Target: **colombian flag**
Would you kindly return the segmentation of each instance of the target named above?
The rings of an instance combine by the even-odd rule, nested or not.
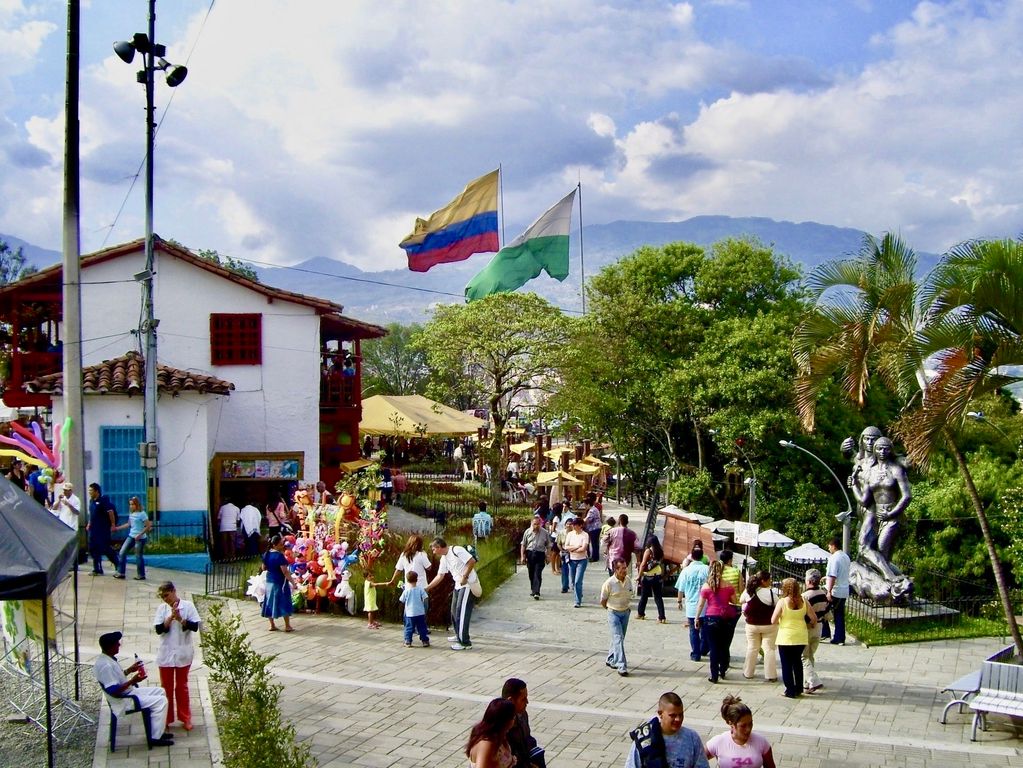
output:
[[[427,220],[417,218],[413,232],[399,244],[405,250],[411,271],[424,272],[437,264],[461,261],[476,253],[499,251],[497,210],[498,202],[498,169],[469,183],[460,194],[446,206],[433,213]]]

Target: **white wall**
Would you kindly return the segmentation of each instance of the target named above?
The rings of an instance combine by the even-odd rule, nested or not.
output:
[[[161,510],[205,510],[208,506],[208,457],[203,449],[207,443],[208,410],[215,410],[220,396],[191,393],[184,393],[178,397],[163,396],[158,402],[158,426],[160,446],[159,470],[160,488],[159,506]],[[84,398],[84,448],[91,456],[91,466],[86,471],[86,483],[102,482],[100,460],[100,427],[127,426],[141,427],[143,419],[143,399],[137,396],[87,394]],[[58,430],[64,421],[64,398],[53,397],[53,425]]]
[[[235,388],[228,397],[189,394],[174,398],[162,393],[157,403],[160,450],[161,509],[197,509],[206,508],[208,461],[214,452],[303,452],[307,474],[315,478],[319,464],[319,317],[312,308],[284,301],[272,301],[262,294],[156,250],[154,314],[159,321],[157,343],[160,364],[212,375],[234,383]],[[140,252],[93,265],[82,271],[82,313],[83,365],[88,366],[139,349],[139,339],[130,333],[139,323],[142,290],[132,275],[144,268],[144,253]],[[262,314],[262,366],[212,366],[210,362],[209,315],[217,312]],[[142,397],[86,396],[86,449],[93,451],[94,466],[98,459],[98,424],[142,424]],[[54,398],[54,424],[64,421],[57,414],[59,398]]]

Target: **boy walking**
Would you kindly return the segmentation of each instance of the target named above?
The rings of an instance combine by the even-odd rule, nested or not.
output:
[[[404,647],[411,647],[413,634],[417,631],[424,647],[429,647],[429,635],[426,620],[428,598],[424,588],[418,585],[418,574],[414,571],[409,571],[406,578],[406,582],[399,600],[404,606]]]

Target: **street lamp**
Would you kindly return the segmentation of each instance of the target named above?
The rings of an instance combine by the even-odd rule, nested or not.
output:
[[[123,62],[132,63],[136,51],[143,56],[144,68],[137,73],[137,81],[145,86],[146,102],[145,231],[145,269],[136,276],[142,286],[144,318],[140,332],[145,334],[144,443],[139,445],[139,454],[147,479],[147,505],[155,517],[158,513],[157,507],[158,473],[158,444],[156,411],[157,397],[157,343],[156,330],[158,323],[154,316],[153,291],[154,261],[153,208],[155,123],[154,116],[154,73],[158,70],[166,73],[166,80],[169,87],[180,85],[187,75],[187,67],[171,65],[164,57],[166,51],[164,46],[155,42],[156,0],[149,0],[149,16],[148,33],[135,33],[130,41],[118,41],[113,44],[114,51]]]
[[[1012,440],[1008,434],[1000,427],[996,424],[988,419],[983,411],[971,411],[966,413],[966,417],[974,421],[988,425],[998,431],[1003,437],[1010,442],[1012,442]]]
[[[834,517],[843,524],[842,538],[844,551],[849,555],[851,538],[851,519],[853,512],[851,502],[847,492],[845,486],[828,464],[815,454],[807,449],[791,441],[780,439],[779,444],[783,447],[789,449],[796,449],[810,456],[827,469],[842,492],[846,502],[846,510]]]

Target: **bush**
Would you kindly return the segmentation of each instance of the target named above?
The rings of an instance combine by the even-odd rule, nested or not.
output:
[[[293,768],[310,768],[314,765],[307,745],[297,743],[294,726],[283,721],[278,704],[283,687],[275,682],[267,669],[277,656],[263,656],[252,649],[246,633],[241,630],[241,618],[236,615],[225,618],[221,604],[204,600],[205,608],[202,637],[202,648],[205,662],[210,669],[210,682],[224,756],[224,765],[228,768],[278,768],[283,765]]]

